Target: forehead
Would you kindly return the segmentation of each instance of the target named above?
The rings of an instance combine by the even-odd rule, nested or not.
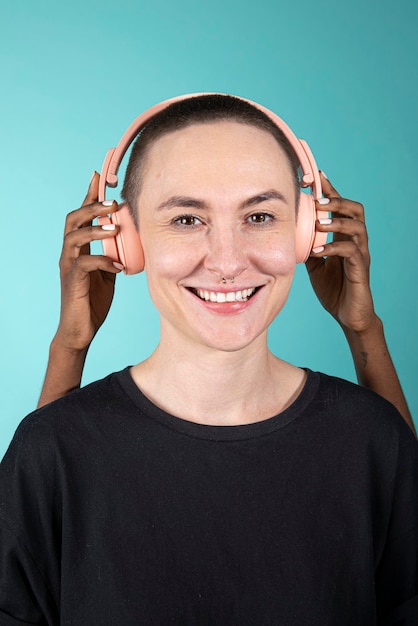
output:
[[[148,150],[141,174],[141,185],[158,182],[159,186],[168,186],[175,183],[191,184],[206,181],[208,185],[217,186],[235,182],[235,184],[251,179],[254,183],[258,176],[261,182],[276,179],[280,184],[293,186],[293,178],[288,158],[274,136],[267,131],[248,124],[229,120],[215,122],[194,124],[182,129],[170,132],[155,140]]]

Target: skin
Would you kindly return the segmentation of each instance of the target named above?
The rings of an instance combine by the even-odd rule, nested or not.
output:
[[[274,357],[267,347],[267,328],[286,303],[295,270],[295,196],[290,169],[286,157],[272,136],[255,128],[233,122],[197,125],[167,135],[155,142],[150,152],[138,205],[149,290],[160,315],[161,333],[159,346],[150,358],[132,369],[133,378],[143,392],[162,408],[185,419],[213,424],[238,424],[267,418],[284,408],[295,396],[306,378],[303,371]],[[233,295],[242,290],[256,288],[257,292],[245,302],[208,302],[195,294],[197,290]],[[223,285],[221,276],[235,276],[234,284]],[[184,380],[193,380],[193,386],[184,385]],[[218,414],[214,408],[218,401],[221,409]]]
[[[161,316],[162,333],[169,333],[171,340],[176,339],[176,349],[185,341],[193,341],[218,350],[236,350],[245,346],[266,330],[287,299],[295,269],[295,200],[290,171],[286,159],[271,136],[252,127],[225,123],[198,125],[165,136],[154,145],[149,157],[142,192],[138,200],[141,229],[150,293]],[[248,302],[220,303],[205,302],[190,290],[199,289],[217,292],[234,292],[254,286],[260,289]],[[235,276],[234,286],[221,284],[221,276]],[[284,197],[264,199],[269,191]]]
[[[243,407],[258,419],[263,419],[283,408],[298,394],[304,379],[302,371],[273,357],[266,347],[267,327],[286,300],[294,269],[294,219],[290,219],[292,206],[290,174],[279,146],[263,131],[231,122],[206,125],[207,134],[198,126],[163,137],[153,145],[142,190],[140,220],[150,291],[162,317],[162,340],[158,349],[148,360],[133,369],[134,380],[160,406],[187,419],[214,414],[213,398],[218,398],[223,410],[230,409],[225,423],[238,423]],[[313,287],[323,305],[341,325],[351,349],[359,381],[392,401],[412,428],[412,421],[384,339],[383,325],[374,310],[369,281],[369,256],[363,206],[342,198],[323,176],[324,196],[331,200],[326,207],[332,214],[332,224],[317,224],[317,229],[334,233],[333,242],[312,255],[307,264]],[[90,225],[93,217],[117,210],[116,202],[109,208],[97,203],[98,175],[94,175],[82,207],[68,216],[60,265],[62,288],[62,311],[59,327],[50,347],[50,359],[39,406],[59,397],[80,384],[82,370],[89,345],[106,316],[112,300],[115,274],[121,269],[104,256],[89,255],[89,242],[114,236],[116,232]],[[239,312],[225,314],[221,307],[204,305],[189,288],[223,291],[225,287],[219,280],[221,275],[236,276],[234,287],[262,287]],[[199,378],[210,399],[210,410],[205,409],[206,396],[197,400],[194,392],[183,403],[174,391],[188,379],[195,392]],[[249,224],[248,217],[261,212],[277,215],[282,227]],[[172,407],[159,394],[163,361],[166,381],[174,389]],[[192,205],[156,210],[166,200],[177,195],[193,199]],[[247,206],[247,200],[273,188],[284,197]],[[192,229],[188,217],[182,229],[173,228],[172,220],[178,215],[197,215],[198,220]],[[191,137],[200,142],[199,149],[182,172],[178,167],[192,147]],[[265,157],[276,164],[275,175],[270,170],[266,179],[260,180],[260,164]],[[257,143],[257,160],[243,162],[242,156],[249,144]],[[267,403],[263,399],[272,385],[279,390]],[[186,363],[179,377],[179,363]],[[215,143],[214,126],[219,132]]]
[[[385,339],[383,323],[375,312],[370,285],[370,259],[364,209],[363,204],[343,198],[332,185],[328,179],[321,173],[323,194],[330,201],[325,207],[331,216],[331,222],[325,225],[317,223],[316,229],[333,234],[332,242],[316,253],[312,253],[306,264],[312,285],[319,300],[324,307],[338,322],[348,342],[353,359],[359,384],[368,387],[394,404],[415,435],[416,431],[404,394]]]

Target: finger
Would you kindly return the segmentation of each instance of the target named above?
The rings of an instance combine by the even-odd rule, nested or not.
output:
[[[89,226],[76,230],[70,231],[65,237],[60,262],[61,269],[67,271],[75,260],[81,255],[86,256],[89,251],[89,244],[94,241],[104,240],[105,239],[115,237],[118,231],[118,227],[112,223],[100,226]]]
[[[67,215],[64,230],[64,238],[69,232],[91,225],[94,218],[111,214],[117,211],[119,205],[113,200],[106,200],[102,203],[94,202],[88,205],[83,205],[82,207],[71,212]]]
[[[317,201],[319,205],[318,208],[325,210],[334,211],[343,216],[350,217],[363,221],[365,221],[364,211],[364,207],[361,203],[351,200],[342,197],[332,184],[329,179],[325,176],[323,172],[320,172],[322,190],[324,195],[324,198]],[[329,200],[329,203],[326,203],[325,200]]]
[[[331,212],[343,217],[350,218],[365,222],[365,217],[364,208],[362,204],[358,202],[344,198],[340,196],[328,197],[316,200],[316,205],[318,210]]]
[[[331,257],[339,257],[345,260],[346,262],[351,268],[352,276],[356,275],[360,281],[367,280],[369,267],[369,260],[368,255],[364,257],[355,242],[351,240],[344,240],[346,241],[331,242],[322,246],[317,247],[312,250],[311,255],[314,258],[327,257],[327,261]]]
[[[100,176],[96,171],[94,171],[91,179],[89,185],[87,193],[82,203],[82,206],[93,203],[93,202],[97,202],[98,198],[98,192]]]
[[[323,193],[325,197],[339,197],[340,195],[338,192],[333,186],[329,179],[324,174],[321,170],[320,172],[321,184]]]
[[[97,270],[110,273],[111,274],[117,274],[121,272],[124,267],[120,264],[112,261],[110,258],[103,255],[83,255],[79,257],[72,263],[70,272],[66,273],[66,281],[70,280],[76,284],[85,280],[87,274],[91,273]]]
[[[352,239],[359,248],[361,253],[365,258],[369,258],[368,237],[367,231],[364,222],[354,219],[349,219],[336,217],[333,215],[332,217],[324,218],[320,218],[316,223],[316,229],[321,232],[333,233],[333,241],[340,241],[345,240],[348,238]]]
[[[124,267],[120,264],[112,261],[109,257],[102,255],[85,255],[80,257],[73,263],[73,273],[89,273],[100,270],[114,274],[119,273]]]
[[[66,235],[64,243],[64,249],[80,248],[88,243],[109,238],[115,237],[118,231],[118,226],[114,224],[104,224],[106,225],[89,226],[76,230],[72,231]]]

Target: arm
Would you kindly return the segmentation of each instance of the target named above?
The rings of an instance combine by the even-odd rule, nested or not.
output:
[[[61,311],[58,329],[51,343],[46,374],[38,405],[40,407],[62,396],[80,385],[85,360],[90,343],[106,317],[112,301],[114,290],[115,276],[123,268],[113,264],[110,258],[99,255],[90,255],[90,243],[94,240],[99,240],[116,235],[116,228],[104,228],[100,226],[92,226],[92,220],[96,217],[114,212],[117,208],[116,201],[109,207],[97,202],[99,176],[95,172],[81,208],[69,214],[66,219],[63,248],[60,261],[61,299]]]
[[[369,281],[370,258],[363,206],[356,202],[342,198],[328,180],[321,174],[324,196],[329,202],[321,205],[321,209],[330,211],[331,217],[328,223],[317,223],[318,230],[333,233],[333,241],[314,251],[306,264],[313,287],[319,300],[324,307],[339,323],[348,342],[354,362],[359,384],[369,387],[394,404],[414,432],[414,425],[394,366],[385,339],[383,324],[375,312]]]
[[[414,431],[413,422],[386,344],[382,322],[375,313],[369,282],[370,261],[363,207],[358,203],[342,198],[326,178],[322,176],[324,195],[330,200],[326,208],[334,215],[331,224],[316,224],[319,230],[334,233],[334,241],[312,255],[306,264],[314,290],[325,309],[331,313],[341,326],[351,349],[359,383],[369,387],[393,403]],[[116,203],[104,209],[97,201],[98,174],[93,177],[82,207],[67,216],[63,249],[60,264],[62,298],[60,324],[50,347],[48,366],[42,392],[38,403],[39,407],[64,395],[80,385],[85,360],[90,343],[106,317],[112,301],[115,275],[121,268],[116,268],[107,257],[89,255],[89,242],[113,236],[117,233],[90,226],[94,216],[112,212],[117,209]]]

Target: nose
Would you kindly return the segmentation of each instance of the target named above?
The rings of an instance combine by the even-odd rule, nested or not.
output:
[[[205,259],[205,267],[219,277],[237,277],[249,266],[247,245],[243,237],[240,232],[229,227],[225,227],[220,229],[213,229],[208,236],[208,244],[207,253]]]

